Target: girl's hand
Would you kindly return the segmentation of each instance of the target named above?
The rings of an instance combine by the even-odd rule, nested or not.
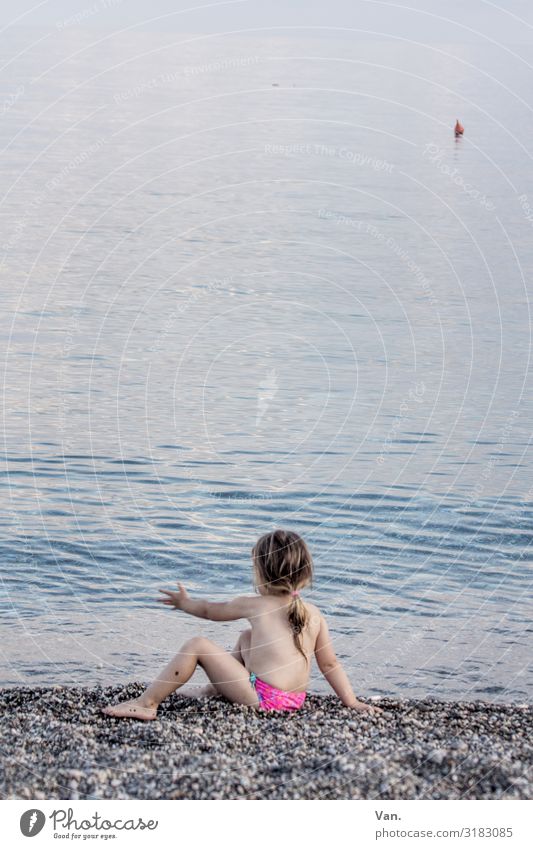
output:
[[[174,592],[161,589],[158,591],[162,593],[167,597],[163,598],[158,598],[157,601],[167,606],[173,607],[179,610],[184,610],[187,601],[189,596],[182,584],[178,582],[179,592]]]
[[[379,714],[384,713],[382,709],[376,706],[371,705],[360,701],[356,701],[353,705],[350,705],[351,708],[359,712],[364,713]]]

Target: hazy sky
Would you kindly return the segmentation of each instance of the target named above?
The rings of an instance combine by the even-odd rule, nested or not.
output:
[[[352,27],[430,42],[453,42],[494,40],[507,43],[533,43],[533,3],[529,0],[402,0],[393,3],[382,0],[234,0],[210,3],[206,0],[35,0],[0,0],[0,24],[5,27],[11,24],[53,27],[61,28],[62,22],[75,20],[80,27],[112,29],[138,25],[144,29],[159,29],[192,32],[274,27],[279,26],[307,26]]]

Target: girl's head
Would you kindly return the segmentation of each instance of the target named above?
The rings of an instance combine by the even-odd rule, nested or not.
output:
[[[256,587],[259,593],[265,595],[279,595],[290,594],[288,616],[298,650],[305,656],[302,648],[300,635],[306,624],[308,617],[306,609],[298,594],[299,590],[310,584],[313,576],[313,565],[310,552],[302,538],[296,533],[292,531],[277,530],[261,536],[252,551]]]

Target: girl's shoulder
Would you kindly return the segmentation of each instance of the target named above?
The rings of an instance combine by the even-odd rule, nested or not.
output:
[[[321,612],[319,608],[314,604],[308,601],[304,601],[305,606],[308,614],[310,618],[310,622],[318,627],[323,617]]]

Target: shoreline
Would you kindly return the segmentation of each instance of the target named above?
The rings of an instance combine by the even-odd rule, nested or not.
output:
[[[155,721],[116,720],[100,713],[101,706],[139,695],[144,685],[135,683],[124,686],[81,688],[71,686],[0,688],[1,739],[0,792],[5,799],[488,799],[531,799],[533,788],[533,705],[445,701],[430,699],[373,699],[385,712],[377,716],[360,714],[343,707],[334,696],[308,696],[302,709],[290,714],[262,714],[251,708],[232,705],[221,698],[194,699],[173,695],[163,704]]]

